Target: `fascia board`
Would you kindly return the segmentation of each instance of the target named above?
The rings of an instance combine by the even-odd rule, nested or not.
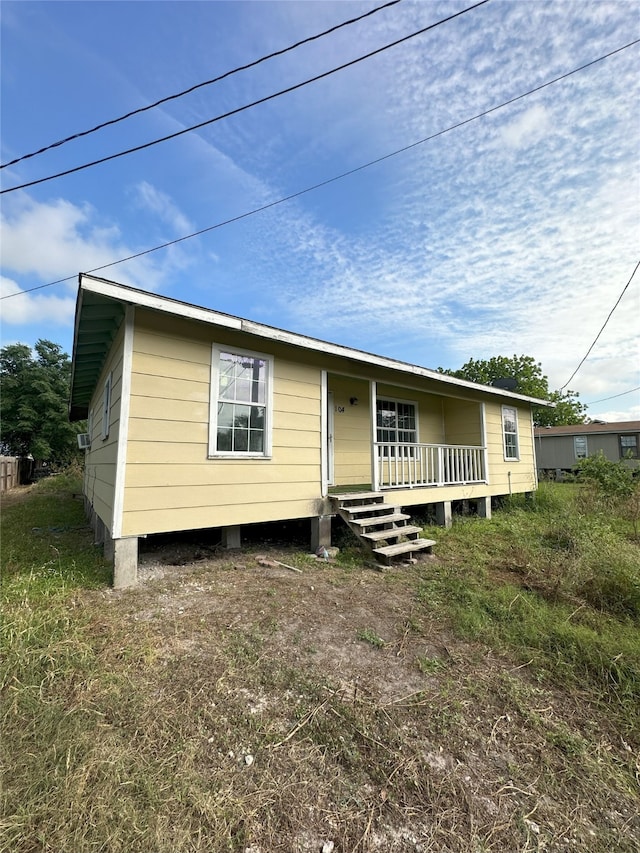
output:
[[[392,370],[422,378],[431,379],[454,387],[463,388],[509,400],[516,400],[555,409],[555,403],[456,378],[429,369],[336,344],[279,329],[175,300],[82,274],[80,278],[82,288],[114,299],[209,324],[233,329],[265,339],[279,342],[306,349]]]

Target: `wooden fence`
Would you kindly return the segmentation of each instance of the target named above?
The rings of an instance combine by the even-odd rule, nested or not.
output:
[[[19,460],[15,457],[0,456],[0,494],[12,489],[19,485]]]

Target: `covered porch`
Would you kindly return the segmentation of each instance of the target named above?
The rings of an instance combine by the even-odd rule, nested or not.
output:
[[[325,378],[326,402],[323,478],[325,492],[366,487],[376,492],[397,489],[427,489],[488,483],[487,448],[484,403],[371,380],[328,373]]]

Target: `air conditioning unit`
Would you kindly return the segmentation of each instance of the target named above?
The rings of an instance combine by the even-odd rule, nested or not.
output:
[[[87,434],[77,434],[77,440],[79,449],[83,449],[86,450],[90,449],[91,445],[91,439],[90,434],[86,433]]]

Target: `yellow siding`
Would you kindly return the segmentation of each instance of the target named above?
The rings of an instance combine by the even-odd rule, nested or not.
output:
[[[531,417],[529,408],[518,408],[518,426],[519,460],[504,460],[502,421],[502,408],[500,404],[490,403],[486,405],[486,424],[491,494],[509,494],[509,478],[512,492],[525,492],[535,489],[535,466],[532,440]]]
[[[137,308],[134,334],[122,536],[204,527],[213,527],[309,516],[321,512],[321,366],[332,358],[274,342],[258,341],[237,330],[215,328]],[[211,351],[213,342],[224,347],[262,352],[274,357],[272,455],[263,459],[208,459]],[[518,409],[520,460],[503,459],[501,404],[489,401],[485,406],[490,485],[392,491],[393,499],[405,505],[509,493],[515,492],[535,489],[535,478],[529,408]],[[120,330],[92,402],[94,414],[92,450],[87,454],[87,493],[109,529],[112,525],[122,373],[123,334]],[[334,485],[368,484],[371,480],[371,447],[372,429],[368,379],[329,374],[328,389],[333,393]],[[378,397],[414,402],[418,408],[418,438],[421,443],[482,445],[481,394],[468,393],[477,400],[466,400],[394,386],[391,371],[382,371],[386,380],[377,384]],[[113,371],[111,429],[107,442],[100,441],[102,388],[108,370]],[[358,405],[350,405],[350,397],[358,397]],[[426,387],[438,389],[435,381]]]
[[[371,478],[371,431],[370,418],[369,383],[362,380],[339,376],[329,376],[328,389],[333,393],[334,447],[334,485],[344,485],[370,483]],[[351,405],[350,400],[353,396],[358,399],[358,405]]]
[[[86,453],[85,460],[84,491],[94,510],[110,531],[113,527],[113,512],[121,402],[123,360],[124,322],[115,339],[106,363],[98,382],[89,407],[91,430],[91,449]],[[109,434],[106,440],[102,440],[102,414],[104,385],[110,372],[112,376],[111,393],[111,404],[109,418]]]
[[[428,394],[384,384],[377,384],[377,395],[379,399],[390,399],[413,403],[416,405],[418,414],[418,442],[425,444],[435,444],[444,443],[445,439],[443,423],[443,398],[433,394]]]
[[[475,402],[445,398],[443,404],[445,431],[444,444],[481,446],[483,443],[481,421],[481,404]]]
[[[247,524],[287,519],[311,517],[322,513],[322,502],[318,500],[281,500],[274,499],[264,504],[251,504],[245,505],[225,504],[217,507],[201,508],[198,516],[201,520],[201,526],[212,527],[223,527],[235,525],[240,523]],[[167,532],[193,529],[194,521],[194,510],[190,508],[173,508],[168,509],[127,512],[127,525],[132,531],[146,530],[160,532]]]
[[[131,400],[123,526],[123,535],[223,526],[315,514],[321,488],[320,447],[321,439],[320,368],[293,363],[282,345],[256,343],[234,331],[207,328],[195,323],[178,321],[167,323],[166,318],[139,310],[134,337]],[[208,458],[209,407],[211,350],[213,342],[232,348],[265,351],[274,356],[272,458],[246,459]]]

